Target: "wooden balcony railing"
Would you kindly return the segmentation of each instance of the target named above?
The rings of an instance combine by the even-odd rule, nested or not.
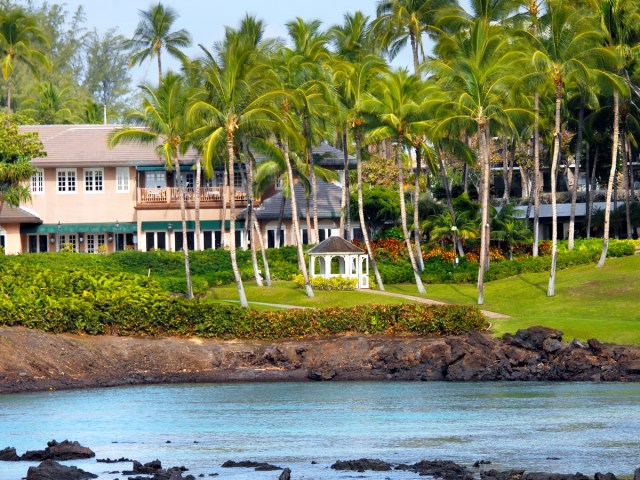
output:
[[[137,196],[139,205],[151,206],[155,205],[162,206],[169,204],[179,204],[180,200],[180,189],[172,187],[167,187],[163,188],[139,188]],[[194,203],[198,194],[202,203],[222,203],[222,190],[218,187],[204,187],[199,189],[193,188],[185,188],[183,191],[185,201],[189,204]],[[244,191],[235,191],[235,200],[238,202],[247,202],[247,196]]]

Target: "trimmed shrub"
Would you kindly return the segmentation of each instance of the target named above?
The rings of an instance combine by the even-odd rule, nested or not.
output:
[[[311,287],[314,289],[327,291],[332,290],[344,291],[351,290],[355,290],[358,282],[357,278],[349,278],[341,276],[336,276],[328,278],[317,276],[310,278]],[[295,274],[291,278],[297,288],[304,288],[304,278],[302,274]]]

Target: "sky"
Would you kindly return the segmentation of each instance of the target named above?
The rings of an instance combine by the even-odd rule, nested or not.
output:
[[[222,39],[225,26],[237,27],[246,13],[252,14],[266,23],[265,37],[274,37],[287,38],[285,23],[297,17],[307,20],[320,19],[324,28],[343,23],[343,14],[359,10],[374,19],[376,0],[186,0],[163,0],[164,6],[170,6],[178,13],[179,17],[175,24],[176,29],[184,28],[192,35],[193,46],[185,52],[190,56],[199,56],[198,43],[210,49],[215,41]],[[81,5],[85,9],[86,20],[85,25],[90,30],[97,29],[98,33],[103,33],[116,26],[119,33],[130,39],[140,19],[139,10],[146,10],[157,1],[151,0],[52,0],[56,3],[64,3],[70,15]],[[146,62],[132,73],[135,84],[145,81],[153,82],[157,75],[157,63]],[[412,63],[409,49],[405,49],[393,63],[394,66],[411,68]],[[164,54],[162,64],[177,69],[177,63],[171,63]]]

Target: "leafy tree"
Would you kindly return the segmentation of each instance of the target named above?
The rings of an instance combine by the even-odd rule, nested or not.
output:
[[[21,63],[28,67],[34,74],[38,74],[38,66],[49,68],[49,62],[42,48],[49,43],[43,31],[36,21],[35,17],[26,13],[21,7],[10,10],[0,11],[0,59],[2,63],[2,75],[7,84],[7,112],[11,114],[12,87],[13,73],[17,63]]]
[[[18,128],[18,121],[26,119],[0,113],[0,212],[5,203],[11,206],[17,206],[31,198],[27,183],[36,170],[31,163],[31,159],[46,156],[46,152],[36,133],[21,133]]]
[[[532,237],[532,233],[526,220],[516,218],[516,208],[512,203],[506,203],[500,210],[495,212],[492,219],[492,229],[491,234],[492,238],[507,244],[509,249],[509,259],[513,261],[513,254],[514,246],[517,242],[526,241],[530,241]]]
[[[87,54],[88,69],[84,80],[83,85],[91,95],[95,103],[106,106],[108,114],[119,119],[124,116],[128,104],[127,94],[130,90],[130,77],[126,52],[124,48],[125,40],[123,36],[116,33],[116,29],[112,29],[101,35],[95,30],[88,35]]]
[[[37,97],[28,98],[24,103],[23,112],[33,117],[36,122],[40,124],[55,124],[72,123],[80,119],[72,113],[76,110],[76,104],[75,99],[71,97],[71,87],[59,88],[50,81],[45,81],[40,84],[37,89]]]
[[[191,46],[191,38],[188,32],[184,29],[172,31],[173,25],[178,17],[174,9],[165,6],[160,2],[146,10],[139,10],[141,19],[134,33],[134,37],[126,42],[127,48],[131,50],[130,65],[141,64],[148,58],[152,59],[157,55],[158,73],[158,82],[162,82],[162,65],[161,56],[162,50],[166,50],[170,55],[184,62],[188,57],[179,49]]]

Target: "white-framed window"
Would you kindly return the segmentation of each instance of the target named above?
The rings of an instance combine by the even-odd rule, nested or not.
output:
[[[185,172],[181,175],[183,183],[185,188],[193,188],[195,185],[195,172],[189,171],[191,172]]]
[[[239,172],[234,172],[234,186],[237,188],[241,188],[243,187],[242,174]]]
[[[130,186],[129,167],[116,167],[116,192],[121,193],[128,193],[130,190]]]
[[[284,179],[283,175],[280,175],[276,177],[274,187],[277,190],[282,190],[283,188]]]
[[[145,174],[145,182],[146,188],[167,188],[167,182],[166,173],[163,171],[146,171]]]
[[[44,173],[42,170],[37,170],[31,178],[30,185],[31,194],[42,194],[45,192]]]
[[[222,171],[215,171],[215,186],[222,187],[224,184],[224,172]]]
[[[95,168],[93,169],[84,169],[84,176],[85,192],[93,193],[98,192],[104,192],[104,170],[101,168]]]
[[[96,249],[95,242],[95,235],[93,234],[87,234],[86,237],[86,249],[87,253],[95,253],[95,247]]]
[[[75,193],[77,190],[77,172],[75,168],[73,169],[56,169],[57,189],[57,193]]]
[[[76,234],[69,234],[67,235],[60,235],[59,238],[60,245],[59,246],[60,250],[65,249],[75,252],[77,251],[77,238]]]

